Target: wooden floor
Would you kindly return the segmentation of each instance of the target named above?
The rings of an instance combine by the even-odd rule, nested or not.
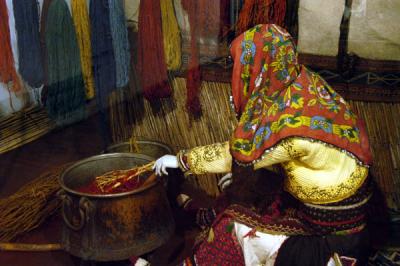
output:
[[[104,146],[103,138],[101,136],[98,116],[92,116],[87,120],[62,129],[57,129],[51,132],[35,141],[13,150],[0,155],[0,197],[4,197],[15,192],[19,187],[28,181],[37,177],[37,176],[53,167],[78,160],[101,152]]]
[[[102,135],[100,126],[101,118],[95,115],[87,120],[62,129],[56,130],[35,141],[16,149],[0,155],[0,198],[6,197],[16,192],[21,186],[45,172],[55,167],[101,153],[108,144]],[[63,251],[39,252],[12,252],[0,251],[0,265],[11,266],[63,266],[78,265],[82,266],[88,263],[74,257]],[[174,265],[189,252],[193,242],[193,236],[197,233],[197,229],[181,232],[181,225],[178,217],[177,226],[177,232],[167,244],[147,256],[156,265]],[[61,238],[62,220],[58,214],[46,220],[41,227],[17,239],[18,242],[42,244],[46,243],[59,243]],[[129,265],[128,261],[101,263],[91,262],[87,265]]]

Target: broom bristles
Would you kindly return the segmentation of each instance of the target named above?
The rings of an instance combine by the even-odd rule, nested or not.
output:
[[[60,206],[60,202],[56,196],[56,193],[60,188],[58,177],[67,166],[63,166],[43,174],[25,185],[12,195],[6,198],[0,200],[0,242],[6,242],[12,240],[16,237],[37,227],[42,224],[42,222],[56,211]]]

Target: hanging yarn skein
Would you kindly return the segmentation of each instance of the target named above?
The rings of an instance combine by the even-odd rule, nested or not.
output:
[[[200,31],[199,26],[200,28],[199,22],[197,16],[197,12],[199,12],[200,2],[203,2],[203,0],[196,1],[188,0],[182,0],[182,6],[187,12],[189,17],[191,42],[190,45],[190,59],[187,74],[186,82],[187,92],[186,107],[190,113],[197,117],[201,115],[201,107],[199,99],[199,91],[201,84],[201,71],[199,63],[199,46],[198,42]]]
[[[286,0],[273,0],[271,3],[271,8],[270,8],[272,12],[269,13],[270,24],[271,23],[276,24],[282,27],[285,27],[285,23],[286,9]]]
[[[220,20],[220,34],[219,34],[221,38],[227,40],[227,36],[229,32],[231,27],[230,16],[230,12],[232,1],[230,0],[221,0],[219,1],[220,5],[220,16],[219,14]]]
[[[42,10],[40,20],[40,41],[41,51],[44,79],[44,85],[41,92],[41,101],[44,106],[46,103],[48,91],[48,66],[47,57],[46,36],[46,27],[48,11],[50,5],[52,1],[53,0],[44,0],[42,6]]]
[[[160,0],[144,0],[140,2],[139,13],[138,38],[138,62],[137,64],[138,72],[143,90],[144,97],[149,101],[153,101],[162,98],[170,97],[172,91],[168,81],[167,68],[165,60],[163,41],[162,30],[161,13]]]
[[[110,22],[109,1],[107,0],[96,0],[94,1],[90,1],[90,12],[91,38],[93,62],[93,66],[95,83],[97,100],[100,108],[105,109],[107,106],[109,94],[116,88],[116,67]]]
[[[39,13],[37,0],[26,0],[28,1],[13,0],[13,6],[16,30],[18,42],[19,67],[19,72],[23,80],[27,82],[29,86],[36,88],[40,87],[43,83],[43,69],[41,53],[39,29]]]
[[[84,79],[86,99],[92,99],[95,93],[94,84],[92,57],[92,51],[90,35],[89,17],[86,0],[72,0],[71,5],[72,15],[76,32],[80,53],[80,58],[82,71]]]
[[[242,33],[252,27],[259,24],[263,24],[272,23],[284,27],[284,22],[286,10],[286,0],[245,0],[245,1],[239,15],[238,19],[236,23],[236,37]]]
[[[21,82],[15,68],[13,55],[11,45],[10,33],[9,28],[9,20],[6,2],[5,0],[0,0],[0,81],[8,85],[10,91],[16,92],[20,92],[22,88]]]
[[[129,79],[130,61],[130,54],[128,36],[127,27],[125,17],[123,2],[122,0],[109,0],[110,14],[110,24],[112,36],[112,43],[114,51],[116,70],[116,87],[119,88],[125,87],[128,83]]]
[[[186,106],[190,113],[197,117],[201,115],[201,105],[199,99],[199,92],[201,84],[201,72],[199,56],[200,58],[200,50],[199,43],[200,39],[204,43],[208,43],[211,45],[218,43],[218,38],[220,35],[220,1],[210,0],[200,0],[196,1],[188,0],[182,0],[182,6],[187,12],[189,17],[191,42],[190,45],[190,59],[187,74],[186,84],[187,88],[187,97]]]
[[[165,58],[168,70],[173,71],[178,71],[181,65],[181,37],[180,32],[173,5],[172,0],[166,1],[160,1],[161,6],[162,24],[163,40],[164,46]]]
[[[48,71],[48,93],[46,103],[46,108],[50,117],[56,121],[58,126],[66,125],[80,120],[84,118],[86,114],[85,109],[85,97],[84,84],[80,61],[79,50],[72,18],[68,7],[64,0],[52,0],[48,10],[46,28],[46,38]]]

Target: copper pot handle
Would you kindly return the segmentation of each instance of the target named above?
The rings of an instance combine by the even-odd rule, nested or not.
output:
[[[60,191],[59,190],[58,195],[62,201],[62,206],[61,211],[63,219],[66,225],[71,229],[75,231],[81,230],[82,229],[89,218],[90,202],[86,197],[81,197],[79,201],[79,223],[76,225],[70,221],[66,214],[66,208],[68,208],[70,213],[72,213],[71,208],[72,204],[72,200],[64,191]]]

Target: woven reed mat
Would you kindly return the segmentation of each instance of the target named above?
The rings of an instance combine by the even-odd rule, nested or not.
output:
[[[0,154],[21,146],[37,139],[52,130],[55,126],[54,122],[49,119],[44,109],[39,107],[32,107],[13,114],[3,118],[0,118]]]
[[[159,112],[155,113],[147,101],[144,104],[144,109],[136,110],[133,104],[119,104],[122,100],[121,95],[114,94],[112,98],[114,103],[111,108],[112,137],[114,142],[127,141],[132,135],[144,137],[164,142],[171,146],[174,152],[182,149],[229,140],[231,134],[237,122],[229,103],[230,84],[225,83],[207,82],[202,83],[200,99],[202,105],[203,115],[199,121],[190,120],[185,108],[186,93],[185,78],[176,78],[171,81],[174,93],[173,105],[171,100],[165,100],[160,104]],[[371,171],[383,191],[386,194],[390,208],[400,209],[400,128],[397,122],[397,118],[400,113],[400,103],[377,103],[348,101],[359,115],[365,119],[370,138],[374,160],[374,164]],[[213,175],[193,177],[193,183],[213,196],[220,194],[216,183],[219,176]],[[129,115],[143,116],[142,120],[130,123]]]
[[[348,101],[354,109],[365,121],[369,136],[370,143],[374,161],[370,171],[384,193],[388,202],[389,207],[400,211],[400,126],[398,122],[398,117],[400,113],[400,103],[390,103],[362,102]]]
[[[122,96],[119,94],[112,95],[111,120],[112,136],[115,143],[128,140],[132,136],[144,137],[149,139],[158,140],[167,144],[172,148],[173,152],[201,145],[205,145],[228,140],[230,135],[233,130],[236,123],[235,115],[230,109],[228,93],[230,89],[230,85],[225,83],[203,82],[201,88],[200,101],[202,105],[203,115],[200,120],[194,120],[190,118],[185,108],[186,94],[186,86],[185,79],[181,78],[176,78],[170,81],[173,87],[173,99],[162,100],[157,111],[146,100],[141,110],[134,109],[134,105],[126,104],[120,104]],[[217,183],[218,175],[202,175],[195,177],[189,177],[195,186],[202,188],[210,195],[215,196],[219,194]],[[138,116],[143,116],[142,120],[137,121],[128,125],[130,119],[128,115]],[[131,106],[132,110],[126,110],[130,108]]]

